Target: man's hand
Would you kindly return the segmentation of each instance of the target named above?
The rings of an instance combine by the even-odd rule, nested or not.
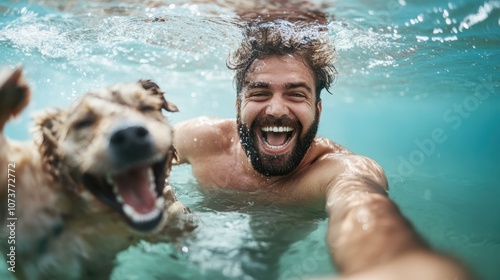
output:
[[[343,169],[332,180],[327,191],[327,204],[326,209],[330,216],[327,237],[329,249],[335,263],[343,279],[355,280],[368,279],[414,279],[418,280],[471,279],[463,268],[452,259],[433,252],[420,236],[416,232],[409,221],[404,218],[395,204],[386,196],[387,184],[383,170],[371,159],[355,155],[346,155],[339,158]]]

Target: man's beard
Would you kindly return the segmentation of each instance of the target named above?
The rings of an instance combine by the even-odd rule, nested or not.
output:
[[[259,120],[257,119],[253,121],[250,128],[241,122],[240,111],[238,107],[237,125],[241,144],[254,169],[258,172],[266,176],[278,176],[287,175],[296,169],[308,150],[316,135],[319,123],[319,112],[317,109],[316,111],[314,120],[307,132],[303,137],[300,136],[302,126],[294,128],[300,130],[297,135],[297,142],[290,154],[278,155],[261,154],[258,149],[257,138],[258,137],[255,132]]]

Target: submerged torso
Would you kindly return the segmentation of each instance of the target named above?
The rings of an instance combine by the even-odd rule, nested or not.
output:
[[[331,166],[331,162],[336,160],[336,156],[343,154],[352,154],[349,150],[327,139],[317,136],[300,164],[291,174],[284,176],[264,176],[254,170],[241,146],[236,128],[236,122],[232,120],[225,120],[218,123],[214,133],[222,131],[227,132],[216,135],[207,135],[202,139],[196,141],[206,141],[206,149],[212,150],[202,156],[190,158],[194,176],[203,190],[211,190],[218,189],[250,192],[254,193],[259,200],[270,201],[286,204],[318,204],[324,206],[324,190],[328,181],[324,178],[330,178],[336,172],[334,169],[328,170],[327,165]],[[216,148],[210,145],[209,141],[217,142]]]

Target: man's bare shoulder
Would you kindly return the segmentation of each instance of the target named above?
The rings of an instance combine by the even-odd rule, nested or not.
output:
[[[316,137],[311,151],[313,152],[311,156],[313,168],[315,176],[323,182],[321,185],[323,190],[331,186],[331,183],[348,178],[353,181],[362,180],[372,180],[387,190],[387,184],[384,171],[376,161],[366,156],[355,154],[343,146],[328,139],[320,137]]]
[[[329,139],[320,136],[316,136],[313,142],[311,147],[314,151],[318,153],[318,156],[333,156],[346,155],[346,154],[350,155],[354,154],[352,152],[343,146]]]
[[[233,119],[227,119],[215,117],[207,116],[198,117],[183,121],[180,123],[175,125],[175,129],[181,131],[185,133],[189,131],[200,134],[210,136],[210,135],[225,131],[228,132],[235,129],[236,125],[236,121]]]

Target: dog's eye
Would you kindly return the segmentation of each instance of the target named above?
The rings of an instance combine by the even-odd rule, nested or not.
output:
[[[91,117],[86,117],[82,119],[76,122],[75,121],[74,128],[77,129],[82,129],[90,126],[94,124],[95,119]]]
[[[156,111],[157,109],[153,106],[145,104],[141,105],[141,107],[140,105],[139,110],[143,112]]]

